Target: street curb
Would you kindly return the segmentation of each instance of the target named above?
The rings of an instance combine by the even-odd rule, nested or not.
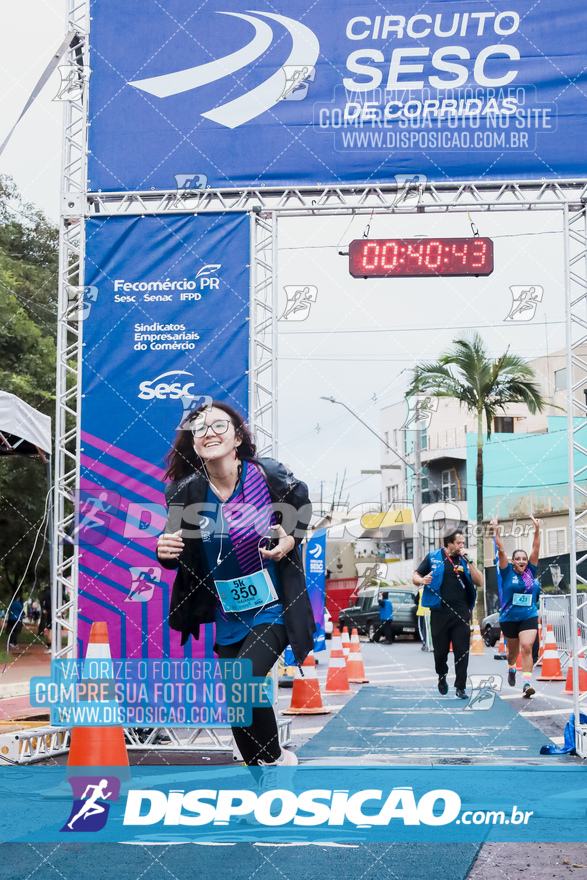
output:
[[[28,697],[30,694],[30,680],[18,682],[5,685],[0,685],[0,700],[19,697]]]

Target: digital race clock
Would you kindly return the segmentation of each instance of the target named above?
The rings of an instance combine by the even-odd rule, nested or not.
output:
[[[363,239],[351,241],[349,248],[349,272],[354,277],[377,277],[470,276],[487,276],[493,272],[493,242],[490,238],[470,237],[468,238],[406,239]]]

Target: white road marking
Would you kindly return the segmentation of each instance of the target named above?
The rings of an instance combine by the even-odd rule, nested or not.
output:
[[[521,711],[517,714],[524,717],[545,717],[553,715],[568,714],[569,709],[566,708],[562,709],[555,709],[540,711]]]

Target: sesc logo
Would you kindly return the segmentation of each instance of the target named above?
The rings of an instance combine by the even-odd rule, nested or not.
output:
[[[188,382],[182,386],[181,382],[161,382],[160,380],[173,376],[191,376],[193,375],[185,371],[170,371],[159,376],[152,380],[141,382],[139,386],[140,390],[138,397],[144,400],[150,400],[157,398],[162,400],[167,399],[178,400],[181,398],[193,398],[197,395],[192,394],[191,390],[194,386],[194,382]]]
[[[282,33],[275,34],[271,25],[272,21],[287,31],[291,40],[291,52],[284,65],[270,75],[264,82],[247,92],[202,114],[205,118],[232,130],[269,110],[282,100],[303,100],[307,93],[308,85],[315,77],[315,66],[320,50],[319,42],[313,31],[304,24],[286,16],[268,12],[255,11],[251,14],[227,11],[217,11],[221,15],[234,17],[245,21],[255,29],[255,34],[251,41],[238,50],[224,57],[190,68],[131,82],[131,86],[159,98],[165,98],[203,87],[244,69],[257,67],[258,60],[273,44],[283,40]]]
[[[210,407],[212,403],[212,396],[192,393],[194,386],[193,382],[182,383],[177,381],[173,382],[161,382],[168,377],[185,376],[194,377],[189,372],[176,370],[167,372],[151,380],[141,382],[139,386],[139,399],[152,401],[156,399],[163,400],[180,400],[182,404],[182,415],[176,430],[180,430],[191,413],[203,406]]]

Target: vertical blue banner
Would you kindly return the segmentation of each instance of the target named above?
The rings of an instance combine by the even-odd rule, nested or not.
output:
[[[317,629],[314,635],[314,653],[325,650],[324,616],[326,592],[325,579],[326,569],[325,565],[326,529],[319,529],[309,539],[306,546],[305,565],[306,583],[311,602]]]
[[[86,286],[84,290],[82,445],[81,496],[79,500],[80,587],[79,628],[82,657],[92,621],[107,621],[113,657],[146,658],[204,656],[207,639],[204,633],[199,643],[180,646],[180,635],[168,627],[169,598],[175,572],[162,569],[155,555],[156,540],[165,525],[164,464],[184,417],[208,395],[229,404],[246,415],[248,406],[249,314],[249,217],[245,214],[92,217],[86,224]]]

